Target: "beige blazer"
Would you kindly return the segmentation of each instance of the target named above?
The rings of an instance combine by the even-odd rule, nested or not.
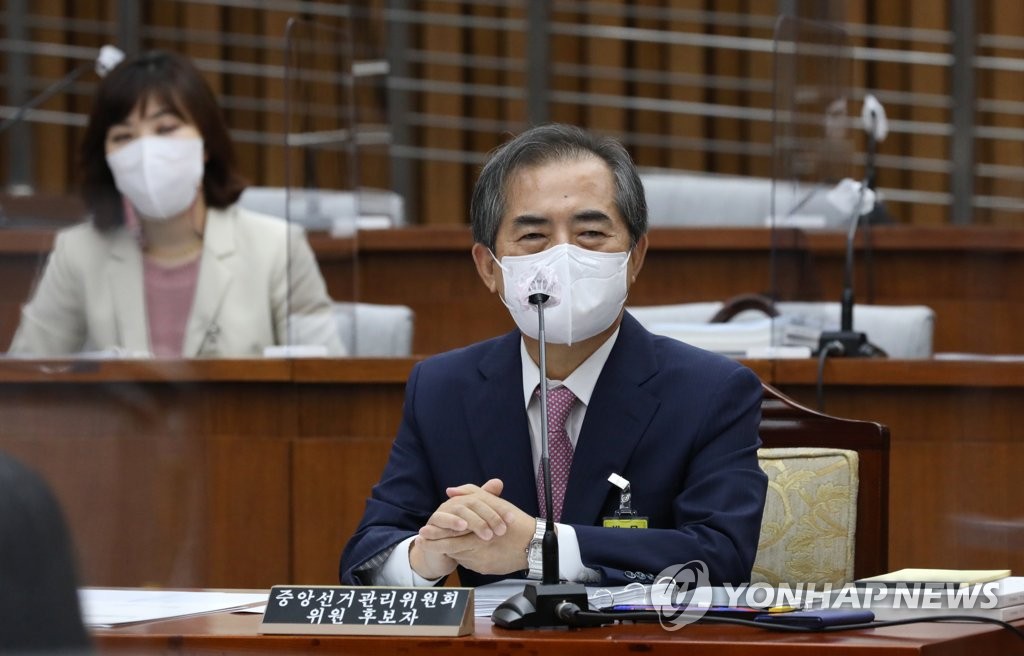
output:
[[[261,357],[266,346],[286,344],[317,344],[326,346],[329,355],[344,355],[344,349],[331,315],[331,301],[304,232],[280,219],[251,212],[234,205],[224,210],[208,209],[196,294],[187,324],[182,356],[187,357]],[[146,356],[151,353],[145,308],[142,252],[135,237],[125,228],[101,233],[89,222],[60,231],[44,272],[30,302],[23,307],[21,321],[8,353],[27,356],[50,357],[97,351],[132,356]]]

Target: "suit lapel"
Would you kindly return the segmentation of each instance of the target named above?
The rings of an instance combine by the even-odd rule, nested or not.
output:
[[[532,461],[532,453],[527,416],[523,399],[519,332],[512,332],[498,340],[492,350],[480,361],[479,370],[484,380],[465,397],[464,405],[478,462],[486,476],[500,478],[504,483],[504,490],[501,496],[528,514],[537,515],[538,507]]]
[[[221,211],[210,208],[208,212],[204,231],[203,250],[196,293],[187,327],[183,349],[184,357],[194,357],[209,353],[215,354],[219,351],[218,342],[220,331],[218,320],[223,301],[232,282],[233,274],[230,263],[236,252],[234,222]]]
[[[144,288],[144,276],[141,249],[133,236],[126,230],[121,230],[113,235],[107,267],[107,279],[112,298],[114,319],[118,336],[116,341],[130,352],[146,352],[150,350]]]
[[[612,488],[607,479],[611,473],[622,473],[637,443],[643,435],[661,402],[640,386],[658,370],[650,335],[627,313],[623,319],[618,338],[600,375],[591,398],[574,454],[562,515],[562,522],[592,525],[599,521],[604,502]]]

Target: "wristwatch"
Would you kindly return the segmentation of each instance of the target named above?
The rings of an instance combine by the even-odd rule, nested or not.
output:
[[[536,518],[536,525],[533,537],[527,546],[526,551],[528,570],[527,579],[540,580],[543,575],[543,561],[542,550],[543,538],[545,531],[545,521],[540,518]]]

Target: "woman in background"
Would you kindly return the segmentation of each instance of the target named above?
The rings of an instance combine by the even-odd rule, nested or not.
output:
[[[44,273],[30,302],[26,305],[9,353],[48,358],[90,351],[133,356],[180,357],[250,357],[262,355],[265,347],[286,344],[323,346],[327,355],[345,355],[331,315],[331,301],[304,232],[280,220],[243,209],[235,204],[246,184],[237,170],[231,141],[214,93],[188,59],[172,53],[153,52],[119,64],[100,84],[81,149],[82,195],[92,215],[91,221],[59,232]]]

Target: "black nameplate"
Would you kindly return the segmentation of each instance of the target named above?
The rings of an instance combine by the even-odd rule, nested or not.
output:
[[[272,587],[259,633],[275,634],[401,635],[420,636],[458,636],[474,633],[473,588],[358,586],[282,586]]]

